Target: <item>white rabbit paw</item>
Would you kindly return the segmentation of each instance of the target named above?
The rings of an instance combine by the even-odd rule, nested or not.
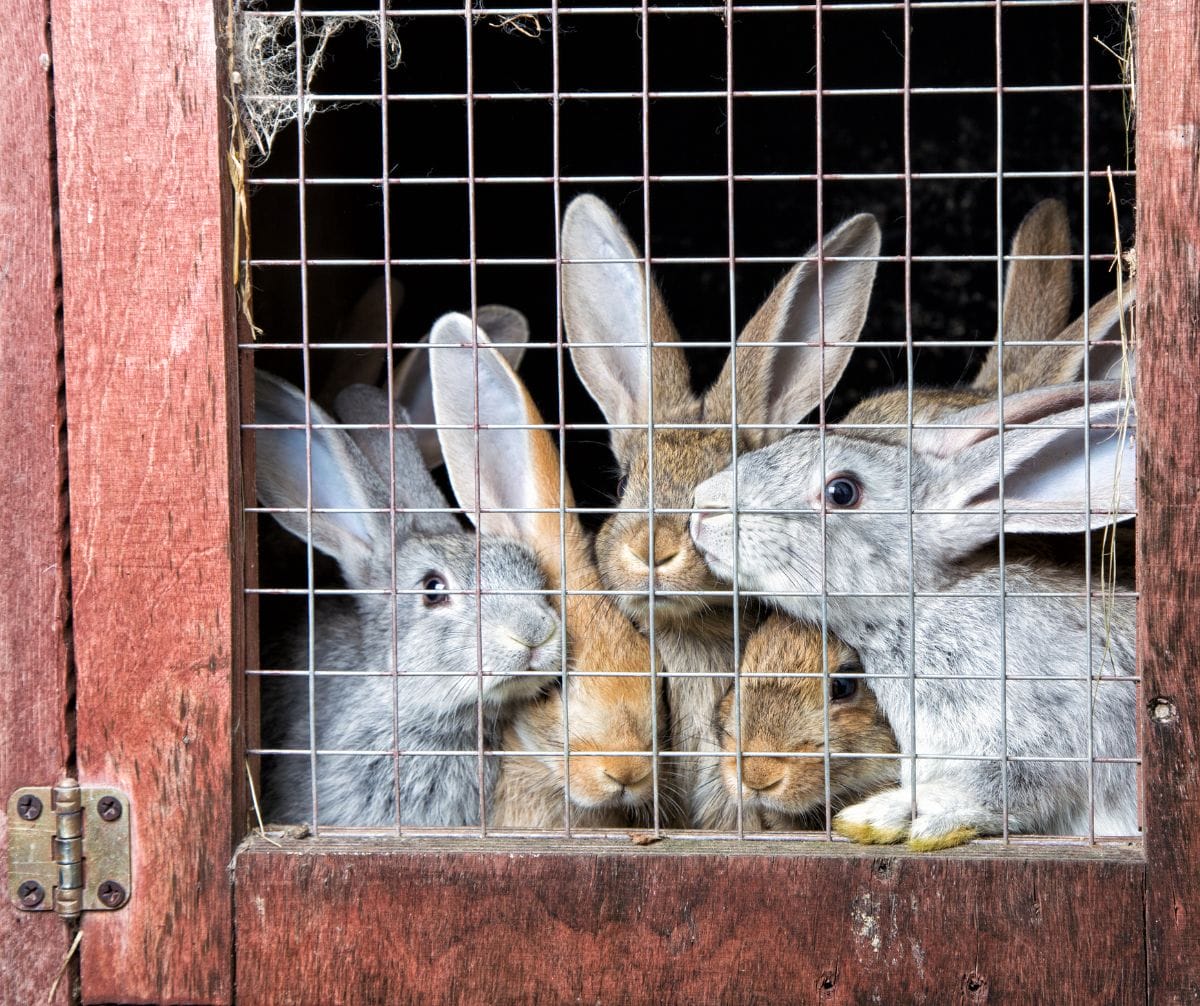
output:
[[[917,815],[912,817],[912,792],[906,788],[898,788],[877,794],[840,812],[832,822],[837,833],[861,844],[894,844],[905,840],[911,850],[923,852],[936,851],[962,845],[984,833],[996,831],[995,814],[961,794],[935,786],[917,786]]]

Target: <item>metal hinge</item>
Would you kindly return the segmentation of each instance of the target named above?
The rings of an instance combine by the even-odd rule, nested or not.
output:
[[[65,778],[55,787],[26,787],[13,792],[7,804],[8,847],[8,884],[11,901],[24,911],[54,911],[67,920],[78,917],[81,911],[111,911],[125,906],[131,891],[130,842],[130,802],[124,793],[107,787],[81,787],[74,778]]]

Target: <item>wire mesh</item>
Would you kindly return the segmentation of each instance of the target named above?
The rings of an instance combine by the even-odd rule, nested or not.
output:
[[[259,521],[260,666],[246,669],[264,711],[256,758],[269,825],[306,821],[317,833],[903,841],[931,849],[971,839],[1004,843],[1131,841],[1139,834],[1132,611],[1138,597],[1124,521],[1132,518],[1132,361],[1124,298],[1133,188],[1124,0],[907,0],[887,3],[494,5],[480,2],[355,7],[263,0],[238,11],[292,48],[294,86],[242,99],[291,114],[250,179],[256,337],[240,343],[259,373],[254,431],[260,476],[246,519]]]

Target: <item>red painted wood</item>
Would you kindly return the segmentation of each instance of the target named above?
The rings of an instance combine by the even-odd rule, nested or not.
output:
[[[1138,154],[1140,164],[1154,167],[1138,175],[1139,474],[1140,478],[1139,657],[1147,712],[1144,735],[1150,989],[1153,1002],[1200,1003],[1200,690],[1197,686],[1197,656],[1200,652],[1200,254],[1200,64],[1200,7],[1192,0],[1153,0],[1138,7]]]
[[[78,683],[78,760],[82,781],[113,783],[130,794],[133,805],[133,889],[131,903],[119,912],[87,915],[83,922],[82,979],[84,1001],[229,1002],[232,996],[230,891],[226,869],[241,820],[233,811],[242,768],[234,763],[234,671],[239,643],[241,567],[232,476],[237,464],[234,328],[226,258],[230,247],[224,156],[225,116],[216,12],[212,0],[130,4],[124,0],[55,0],[53,12],[64,300],[75,642]]]
[[[69,696],[66,632],[68,588],[59,360],[57,268],[54,232],[54,180],[46,0],[16,0],[5,7],[4,45],[0,45],[0,246],[0,441],[5,447],[4,475],[0,480],[0,806],[20,786],[53,784],[70,757],[67,723]],[[5,878],[0,927],[0,1003],[44,1001],[71,939],[63,923],[50,913],[22,913],[9,905]],[[0,819],[0,864],[7,864],[7,827]],[[62,983],[56,1002],[69,1002],[70,979]]]
[[[236,860],[238,1004],[286,1004],[504,1002],[653,1003],[1138,1003],[1144,1000],[1143,865],[1136,854],[1072,860],[1010,853],[991,858],[969,848],[954,856],[873,858],[857,851],[809,854],[666,842],[644,848],[517,845],[487,847],[293,842],[280,850],[254,839]]]

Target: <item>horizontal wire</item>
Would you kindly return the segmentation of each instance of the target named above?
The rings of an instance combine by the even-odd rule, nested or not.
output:
[[[453,257],[388,259],[380,258],[256,258],[248,260],[249,267],[279,267],[320,266],[328,267],[461,266],[475,264],[485,266],[555,266],[565,264],[620,264],[627,260],[556,259],[552,257],[516,257],[498,258],[478,256],[474,259]],[[914,255],[907,260],[915,264],[954,264],[977,263],[995,265],[997,259],[994,254]],[[655,257],[651,265],[729,265],[729,257],[720,255]],[[735,264],[750,265],[792,265],[802,261],[817,261],[811,257],[794,255],[754,256],[736,256]],[[827,262],[859,262],[904,263],[904,255],[867,257],[829,256]],[[1090,253],[1085,256],[1052,256],[1053,260],[1086,260],[1091,262],[1112,264],[1112,253]],[[722,344],[728,349],[728,340]]]
[[[937,592],[917,591],[870,592],[763,591],[739,588],[736,596],[774,598],[828,598],[865,599],[873,598],[964,599],[997,600],[1000,596],[997,592],[983,593],[956,591]],[[332,588],[270,588],[244,588],[243,594],[259,596],[335,596],[418,595],[430,593],[427,588]],[[1059,598],[1114,597],[1110,590],[1089,592],[1045,591],[1005,592],[1005,598]],[[733,599],[733,590],[676,590],[655,588],[655,596],[688,598],[692,597]],[[545,589],[499,589],[485,588],[478,592],[482,596],[561,597],[561,590]],[[648,597],[647,590],[570,589],[568,596],[625,597]],[[476,597],[476,590],[437,590],[438,597],[460,596]],[[1130,592],[1116,592],[1115,597],[1135,599],[1140,595]]]
[[[476,757],[480,753],[478,748],[464,749],[325,749],[248,748],[246,754],[264,757],[309,757],[314,754],[319,757],[388,757],[421,758]],[[1009,754],[1005,760],[1012,762],[1067,764],[1081,763],[1141,765],[1141,759],[1130,757],[1103,757],[1038,755],[1020,756]],[[483,756],[503,759],[524,757],[545,758],[563,758],[562,749],[548,750],[509,750],[484,748]],[[911,760],[915,755],[892,752],[829,752],[827,757],[847,760],[870,759],[901,761]],[[926,761],[951,761],[996,762],[1002,760],[1000,755],[949,754],[918,752],[914,757]],[[633,757],[654,757],[653,750],[572,750],[570,758]],[[676,751],[658,748],[658,757],[669,759],[702,758],[712,760],[734,757],[734,751]],[[812,752],[743,752],[743,757],[766,757],[797,760],[826,758],[825,751]]]
[[[731,179],[734,183],[849,182],[904,181],[904,174],[889,172],[854,173],[840,172],[817,175],[813,173],[738,173],[731,176],[723,174],[666,174],[649,176],[650,183],[727,184]],[[401,187],[479,184],[489,185],[542,184],[555,182],[554,176],[534,175],[500,175],[493,176],[422,176],[418,177],[394,176],[386,179],[389,185]],[[1080,179],[1084,177],[1108,179],[1109,172],[1072,170],[1037,171],[1005,172],[1005,179],[1046,180]],[[960,171],[956,172],[917,172],[912,175],[914,181],[995,181],[995,171]],[[563,175],[557,180],[564,184],[642,184],[646,179],[639,175]],[[385,179],[368,176],[329,176],[303,179],[304,186],[381,186]],[[289,176],[249,179],[247,184],[259,188],[299,186],[299,179]],[[1136,178],[1133,170],[1113,169],[1113,178]],[[1050,256],[1006,256],[1004,260],[1045,258]],[[1052,256],[1057,259],[1073,256]]]
[[[1056,674],[941,674],[921,673],[916,680],[932,682],[937,681],[1029,681],[1108,682],[1137,684],[1141,680],[1139,675],[1104,674]],[[451,670],[406,672],[402,670],[366,671],[326,670],[315,668],[312,673],[315,677],[360,679],[401,677],[414,678],[463,678],[464,672]],[[573,668],[568,671],[571,678],[651,678],[650,671],[628,672],[577,670]],[[739,672],[739,677],[745,679],[760,678],[784,680],[809,679],[824,679],[825,675],[819,672],[789,672],[769,673]],[[677,678],[696,678],[727,680],[731,673],[727,671],[665,671],[656,672],[656,677]],[[901,673],[842,673],[831,671],[831,677],[873,680],[910,680],[912,676]],[[248,669],[243,673],[256,677],[307,677],[311,673],[306,669]],[[547,678],[546,672],[526,671],[498,674],[483,673],[484,678],[528,677]],[[476,671],[465,676],[476,677]]]
[[[498,17],[534,16],[549,17],[555,12],[559,17],[620,15],[639,16],[644,12],[655,15],[706,14],[724,16],[731,11],[736,14],[816,13],[815,3],[737,4],[730,6],[711,4],[651,5],[644,7],[639,3],[598,6],[562,6],[555,8],[544,6],[513,7],[509,6],[478,6],[471,11],[472,22]],[[994,11],[997,7],[1025,9],[1100,6],[1124,6],[1129,0],[913,0],[908,4],[894,0],[864,0],[864,2],[821,5],[823,15],[834,13],[914,10],[975,9]],[[256,18],[295,18],[318,20],[340,17],[379,18],[379,8],[347,8],[334,10],[266,11],[255,10],[247,13]],[[461,20],[466,16],[460,4],[442,7],[419,7],[384,12],[392,20],[429,17]]]
[[[1081,85],[1059,84],[1006,86],[999,89],[993,85],[935,85],[912,88],[910,93],[917,96],[993,96],[997,94],[1072,94],[1100,92],[1132,92],[1131,85],[1120,83],[1090,85],[1085,88]],[[310,105],[356,103],[363,104],[383,102],[408,104],[435,102],[467,102],[468,96],[459,92],[411,92],[384,96],[375,92],[306,93],[304,101]],[[643,99],[640,91],[615,90],[611,91],[576,91],[560,92],[524,91],[477,93],[469,98],[475,102],[544,102],[559,100],[566,102]],[[906,91],[901,87],[814,89],[799,88],[734,90],[734,99],[902,97]],[[726,100],[727,92],[707,90],[650,91],[651,100]],[[245,100],[264,103],[295,103],[296,94],[249,93],[242,96]],[[644,176],[637,176],[637,181],[645,181]]]

